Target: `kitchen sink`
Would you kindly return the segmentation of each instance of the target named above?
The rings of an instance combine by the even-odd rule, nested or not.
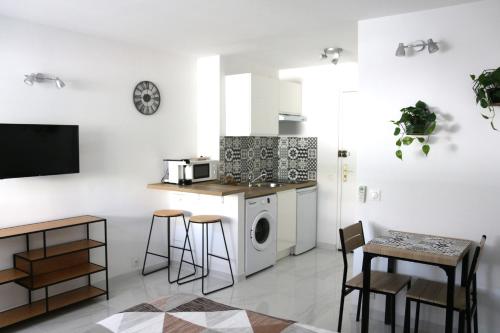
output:
[[[249,188],[250,187],[261,188],[274,188],[283,186],[285,184],[273,182],[259,182],[257,183],[248,183]]]
[[[270,182],[257,182],[253,183],[245,182],[239,182],[241,183],[237,183],[227,184],[222,183],[220,184],[226,185],[241,186],[253,188],[272,188],[281,187],[287,184],[286,183]]]

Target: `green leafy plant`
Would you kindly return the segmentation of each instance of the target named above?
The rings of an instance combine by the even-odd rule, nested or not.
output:
[[[396,157],[402,160],[403,158],[402,146],[409,146],[415,141],[419,142],[422,146],[421,148],[423,153],[427,156],[430,150],[429,140],[430,136],[434,131],[436,127],[436,114],[430,111],[426,103],[419,101],[413,106],[411,106],[401,109],[401,116],[399,120],[395,121],[391,121],[396,127],[394,131],[394,136],[400,136],[396,142],[398,149],[396,152]]]
[[[482,108],[487,110],[487,113],[481,113],[482,117],[490,121],[490,125],[495,131],[499,130],[494,126],[495,111],[494,107],[500,105],[500,68],[497,69],[485,70],[479,76],[473,75],[469,75],[474,82],[473,89],[476,95],[476,101]]]

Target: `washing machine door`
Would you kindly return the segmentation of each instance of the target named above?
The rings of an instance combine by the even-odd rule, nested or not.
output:
[[[257,251],[262,251],[269,247],[272,242],[272,228],[274,227],[275,223],[272,216],[266,211],[264,211],[257,215],[252,224],[250,232],[250,238],[253,246]]]

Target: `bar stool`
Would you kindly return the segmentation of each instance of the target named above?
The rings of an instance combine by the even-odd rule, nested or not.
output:
[[[234,278],[230,261],[228,249],[223,227],[222,222],[222,216],[214,215],[196,215],[190,217],[188,225],[181,258],[181,266],[178,273],[177,282],[180,285],[195,281],[201,279],[202,281],[202,290],[203,296],[234,286]],[[180,277],[186,243],[188,243],[191,249],[189,238],[189,230],[192,223],[198,224],[202,224],[202,273],[200,277],[189,279],[191,280],[182,281],[192,275]],[[229,266],[232,281],[229,285],[207,292],[205,291],[204,280],[209,274],[209,265],[208,260],[209,256],[227,261]],[[208,239],[208,228],[209,224],[215,224],[219,223],[220,225],[225,247],[227,257],[225,258],[209,252]],[[205,275],[205,256],[207,264]]]
[[[171,254],[170,249],[175,248],[183,251],[183,256],[186,245],[185,242],[183,247],[179,247],[174,245],[171,245],[170,240],[170,229],[171,219],[182,217],[184,223],[184,227],[187,235],[188,231],[183,211],[179,210],[158,210],[154,212],[151,222],[151,225],[144,260],[142,271],[142,275],[145,276],[164,269],[168,269],[168,280],[170,284],[178,281],[176,280],[171,280],[170,267],[171,262],[170,260]],[[167,218],[167,256],[149,251],[149,247],[154,223],[156,218]],[[167,259],[167,265],[146,273],[145,268],[147,260],[147,255],[152,255],[163,258]],[[196,274],[196,268],[193,254],[191,245],[188,238],[189,252],[191,253],[192,263],[185,261],[187,263],[193,265],[194,273],[186,276],[187,277],[192,276]]]

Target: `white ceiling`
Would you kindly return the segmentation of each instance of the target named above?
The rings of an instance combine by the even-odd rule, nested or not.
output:
[[[78,0],[0,0],[0,15],[23,19],[51,26],[151,47],[198,56],[213,54],[239,55],[257,63],[274,68],[289,68],[317,64],[320,52],[326,46],[341,47],[345,48],[344,60],[355,60],[357,55],[357,20],[466,3],[472,0]]]

